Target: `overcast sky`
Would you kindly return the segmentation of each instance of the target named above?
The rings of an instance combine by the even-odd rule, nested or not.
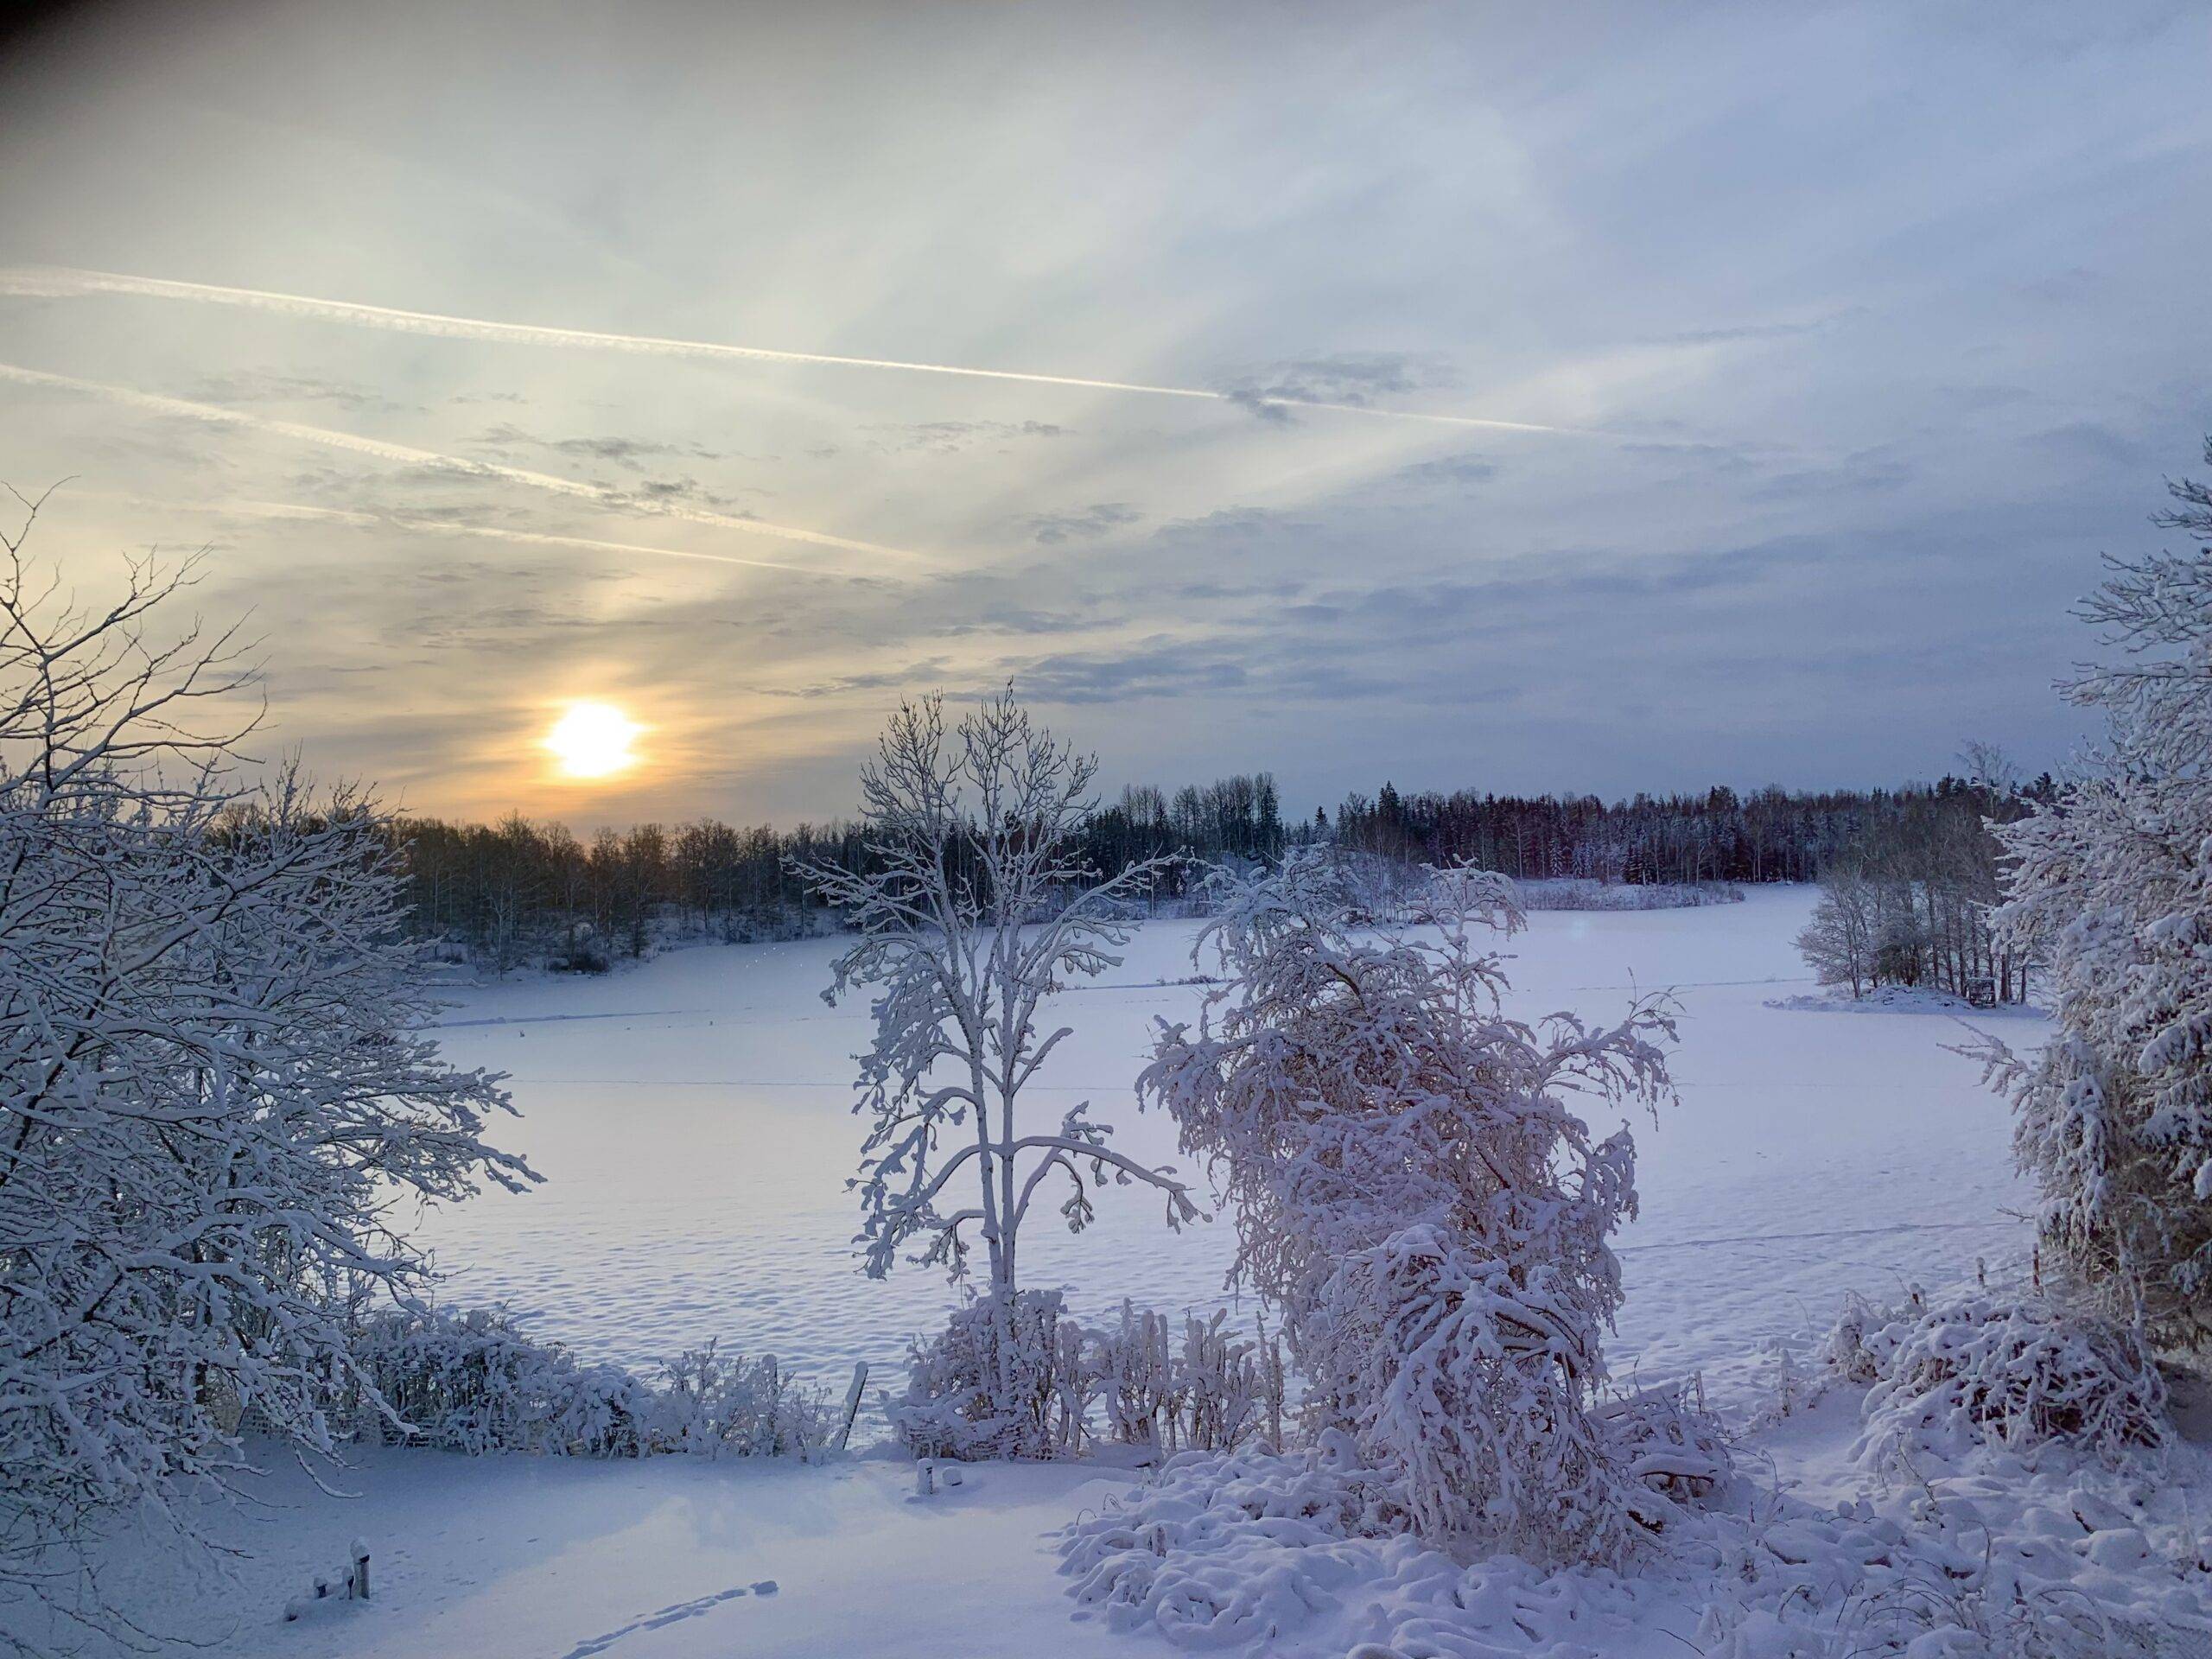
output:
[[[855,754],[901,693],[1014,683],[1056,727],[1099,751],[1112,784],[1272,767],[1294,810],[1375,785],[1589,790],[1885,782],[1938,772],[1969,734],[2055,764],[2080,733],[2048,688],[2090,644],[2066,612],[2106,552],[2147,550],[2162,477],[2196,468],[2212,417],[2212,15],[2201,7],[869,7],[781,6],[79,6],[11,44],[0,73],[0,475],[29,490],[65,476],[35,546],[91,587],[130,548],[210,548],[203,608],[256,613],[278,746],[429,810],[619,822],[702,813],[785,822],[849,810]],[[572,698],[613,702],[649,728],[633,772],[591,787],[550,779],[537,737]],[[372,307],[486,322],[1167,388],[1155,391],[700,353],[382,315]],[[321,309],[164,283],[342,302]]]

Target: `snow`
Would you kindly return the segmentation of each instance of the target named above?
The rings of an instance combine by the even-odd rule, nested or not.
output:
[[[1155,1656],[1173,1650],[1158,1635],[1075,1619],[1055,1548],[1058,1529],[1129,1489],[1133,1476],[1100,1465],[977,1465],[921,1498],[910,1465],[880,1454],[813,1468],[775,1462],[606,1461],[362,1449],[334,1499],[289,1465],[249,1484],[255,1503],[212,1515],[213,1534],[244,1552],[226,1580],[122,1542],[110,1553],[106,1585],[165,1637],[194,1637],[240,1659],[470,1653],[488,1659],[705,1659],[716,1655]],[[906,1336],[935,1326],[950,1297],[935,1275],[906,1268],[877,1283],[855,1271],[850,1055],[868,1039],[867,1012],[820,1003],[834,940],[682,950],[601,980],[526,979],[467,989],[442,1034],[454,1061],[507,1068],[524,1116],[508,1138],[550,1178],[543,1187],[424,1216],[459,1302],[504,1298],[586,1357],[641,1364],[714,1338],[829,1383],[838,1398],[856,1359],[875,1366],[872,1389],[901,1382]],[[1911,1281],[1936,1289],[2024,1252],[2025,1193],[2009,1171],[2006,1112],[1955,1054],[1952,1024],[1891,1009],[1841,1020],[1766,1004],[1812,987],[1790,944],[1814,895],[1769,887],[1738,905],[1651,912],[1541,912],[1512,944],[1515,1010],[1617,1017],[1631,992],[1673,987],[1683,1007],[1680,1109],[1636,1124],[1644,1214],[1623,1236],[1627,1302],[1608,1358],[1624,1383],[1700,1371],[1712,1401],[1741,1422],[1773,1399],[1783,1344],[1803,1371],[1848,1288],[1891,1300]],[[1358,1642],[1451,1627],[1462,1593],[1490,1626],[1438,1651],[1541,1653],[1563,1642],[1630,1659],[1686,1649],[1768,1655],[1751,1614],[1734,1632],[1697,1627],[1717,1573],[1788,1573],[1785,1556],[1723,1516],[1707,1574],[1681,1570],[1641,1586],[1548,1579],[1530,1567],[1460,1568],[1402,1538],[1339,1546],[1344,1585],[1264,1651],[1338,1659]],[[2011,1538],[2106,1594],[2171,1621],[2202,1601],[2203,1574],[2174,1554],[2205,1535],[2212,1410],[2193,1399],[2177,1415],[2195,1425],[2157,1483],[2003,1456],[1934,1477],[1947,1549]],[[1154,1017],[1189,1018],[1201,993],[1185,978],[1193,924],[1145,926],[1106,985],[1065,994],[1053,1013],[1077,1028],[1035,1085],[1069,1103],[1088,1096],[1134,1157],[1173,1158],[1171,1126],[1134,1116],[1131,1091]],[[1065,1286],[1071,1312],[1109,1324],[1125,1295],[1163,1311],[1213,1309],[1232,1243],[1220,1224],[1168,1234],[1149,1195],[1107,1188],[1095,1228],[1076,1240],[1039,1226],[1027,1241],[1025,1279]],[[1841,1387],[1752,1436],[1740,1461],[1803,1504],[1775,1535],[1783,1551],[1834,1554],[1865,1531],[1910,1523],[1918,1489],[1879,1497],[1874,1519],[1834,1513],[1869,1490],[1853,1460],[1861,1389]],[[322,1605],[289,1625],[281,1610],[343,1561],[355,1535],[372,1548],[372,1601]]]
[[[464,990],[442,1037],[456,1063],[504,1066],[524,1118],[507,1132],[549,1181],[521,1198],[499,1193],[424,1217],[455,1300],[502,1300],[583,1355],[641,1366],[712,1337],[842,1389],[855,1361],[868,1360],[879,1383],[900,1375],[908,1335],[936,1327],[952,1300],[938,1274],[902,1268],[880,1282],[860,1275],[851,1249],[859,1210],[844,1189],[864,1126],[849,1113],[854,1055],[871,1036],[865,1007],[821,1004],[836,940],[677,950],[607,979],[529,978]],[[1827,1325],[1847,1288],[1891,1296],[1903,1282],[1948,1281],[2024,1244],[2025,1192],[2011,1174],[2004,1106],[1979,1088],[1978,1068],[1944,1049],[1965,1034],[1949,1022],[1873,1013],[1844,1022],[1763,1005],[1813,985],[1789,942],[1810,912],[1812,889],[1765,887],[1739,905],[1643,912],[1536,912],[1508,949],[1513,1011],[1618,1017],[1633,991],[1673,988],[1683,1007],[1680,1110],[1635,1123],[1643,1217],[1622,1234],[1628,1300],[1611,1354],[1616,1373],[1654,1379],[1699,1367],[1724,1403],[1763,1386],[1773,1340]],[[1048,1103],[1090,1099],[1122,1150],[1147,1163],[1176,1160],[1172,1126],[1134,1109],[1133,1082],[1148,1053],[1151,1020],[1193,1018],[1203,987],[1158,982],[1188,978],[1194,922],[1147,925],[1101,982],[1062,995],[1043,1017],[1076,1028],[1031,1086]],[[1168,1232],[1151,1195],[1108,1187],[1094,1226],[1077,1238],[1041,1223],[1025,1235],[1024,1282],[1064,1287],[1071,1313],[1110,1325],[1124,1296],[1166,1313],[1214,1311],[1234,1243],[1224,1224]],[[2007,1022],[2014,1046],[2037,1039],[2036,1021]]]

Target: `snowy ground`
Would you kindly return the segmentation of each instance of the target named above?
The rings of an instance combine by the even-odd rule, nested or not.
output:
[[[1063,1656],[1164,1654],[1160,1639],[1071,1621],[1048,1535],[1128,1482],[1099,1467],[979,1468],[962,1491],[917,1503],[907,1469],[881,1459],[810,1469],[664,1459],[630,1464],[367,1452],[332,1499],[293,1470],[259,1483],[264,1507],[219,1518],[216,1529],[245,1552],[231,1582],[191,1581],[130,1550],[118,1551],[111,1582],[154,1628],[242,1655],[485,1655],[490,1659],[705,1659],[708,1655]],[[505,1298],[586,1355],[643,1362],[713,1333],[839,1385],[856,1357],[894,1368],[907,1333],[934,1323],[944,1292],[918,1271],[876,1285],[852,1271],[848,1078],[865,1015],[817,1001],[831,944],[689,950],[601,982],[530,980],[470,992],[446,1034],[455,1058],[505,1067],[527,1117],[509,1132],[551,1179],[537,1192],[425,1219],[461,1300]],[[1701,1369],[1716,1401],[1742,1414],[1772,1395],[1774,1345],[1827,1325],[1847,1287],[1889,1296],[1908,1281],[1942,1285],[2022,1248],[2003,1110],[1944,1044],[1961,1033],[1924,1014],[1870,1012],[1846,1020],[1766,1006],[1810,988],[1789,944],[1810,905],[1806,893],[1763,889],[1744,904],[1661,913],[1541,913],[1516,944],[1520,1008],[1611,1014],[1634,987],[1675,987],[1684,1008],[1681,1109],[1638,1130],[1645,1214],[1624,1243],[1630,1297],[1614,1360],[1649,1377]],[[1078,1310],[1100,1313],[1128,1294],[1160,1306],[1214,1306],[1229,1241],[1213,1230],[1170,1236],[1150,1205],[1109,1196],[1093,1234],[1025,1242],[1032,1273],[1064,1280]],[[1199,993],[1148,982],[1187,974],[1188,923],[1149,928],[1108,983],[1062,999],[1077,1031],[1046,1079],[1059,1102],[1085,1092],[1121,1122],[1149,1020],[1187,1014]],[[1756,1439],[1751,1459],[1826,1502],[1857,1485],[1843,1459],[1858,1426],[1847,1395]],[[285,1624],[279,1611],[359,1535],[375,1553],[376,1600]],[[1681,1654],[1695,1612],[1665,1596],[1603,1647],[1606,1655]],[[1342,1621],[1268,1650],[1342,1654]],[[1124,1141],[1168,1155],[1167,1125],[1135,1122]],[[2183,1449],[2182,1488],[2206,1493],[2202,1446]],[[2033,1041],[2036,1026],[2010,1019],[2007,1039]]]

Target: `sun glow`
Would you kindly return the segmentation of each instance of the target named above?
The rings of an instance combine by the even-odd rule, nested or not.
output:
[[[571,704],[546,736],[543,745],[557,758],[563,775],[576,779],[603,778],[625,770],[638,760],[630,745],[641,729],[618,709],[603,702],[581,702]]]

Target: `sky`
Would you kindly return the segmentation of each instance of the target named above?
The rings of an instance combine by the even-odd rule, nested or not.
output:
[[[6,37],[0,82],[0,479],[48,500],[31,550],[97,594],[132,552],[207,550],[193,604],[257,639],[270,716],[254,752],[292,751],[414,811],[619,823],[702,815],[787,823],[849,812],[858,759],[901,696],[1014,685],[1056,731],[1098,753],[1108,786],[1272,769],[1293,811],[1377,785],[1533,791],[1869,785],[1938,775],[1969,735],[2056,766],[2085,732],[2050,689],[2095,642],[2067,613],[2111,554],[2153,550],[2163,478],[2202,469],[2212,360],[2212,13],[2200,7],[805,5],[419,6],[60,6]],[[638,726],[637,765],[599,779],[563,777],[541,739],[575,701],[609,703]]]

